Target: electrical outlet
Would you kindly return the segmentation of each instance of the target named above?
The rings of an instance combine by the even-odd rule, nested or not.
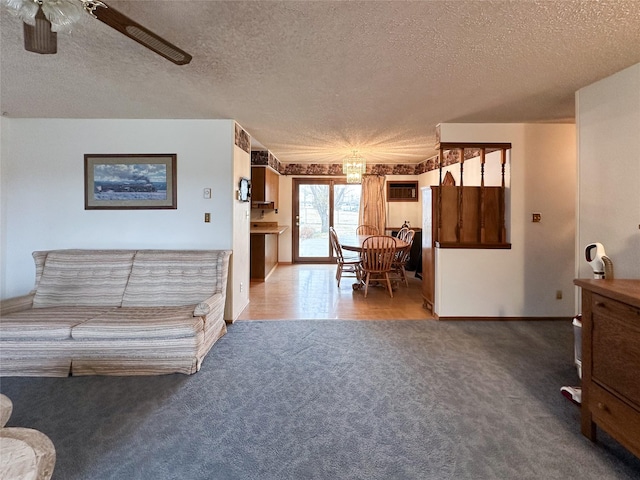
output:
[[[560,300],[561,299],[563,298],[563,294],[562,290],[557,290],[556,293],[556,299]]]
[[[211,188],[204,188],[203,193],[203,198],[206,199],[211,199]]]
[[[239,288],[240,292],[243,292],[243,288],[244,288],[243,282],[240,282]]]
[[[536,213],[532,213],[532,222],[537,223],[541,222],[541,213],[534,212]]]
[[[204,222],[206,223],[210,223],[210,213],[205,213],[204,216]]]

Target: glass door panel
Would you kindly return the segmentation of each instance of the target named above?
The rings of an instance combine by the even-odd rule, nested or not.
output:
[[[293,244],[293,262],[325,263],[335,261],[331,250],[328,232],[331,225],[336,229],[338,235],[343,234],[353,235],[357,226],[361,185],[348,185],[336,179],[294,179],[293,205],[294,215]]]
[[[298,253],[299,261],[308,261],[314,259],[326,259],[330,257],[330,246],[328,232],[330,213],[330,184],[299,184],[298,206]]]
[[[332,224],[335,229],[339,237],[346,235],[354,235],[359,222],[359,211],[361,188],[361,184],[334,184],[334,197],[333,220]]]

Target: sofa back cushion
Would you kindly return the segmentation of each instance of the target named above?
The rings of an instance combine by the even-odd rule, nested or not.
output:
[[[47,255],[50,251],[33,251],[32,255],[34,259],[36,270],[36,274],[35,285],[34,289],[37,289],[44,269],[44,265],[46,260]]]
[[[217,292],[226,293],[226,285],[229,255],[230,251],[216,250],[139,250],[135,256],[130,278],[124,294],[122,307],[139,306],[170,306],[195,305]]]
[[[131,271],[135,250],[58,250],[47,252],[41,277],[38,282],[33,304],[34,308],[39,308],[61,306],[120,306],[125,288]]]

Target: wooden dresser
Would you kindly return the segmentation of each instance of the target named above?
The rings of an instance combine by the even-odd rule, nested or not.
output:
[[[596,426],[603,429],[635,455],[640,457],[640,280],[612,280],[578,279],[573,282],[582,288],[582,385],[581,432],[592,441],[596,441]]]

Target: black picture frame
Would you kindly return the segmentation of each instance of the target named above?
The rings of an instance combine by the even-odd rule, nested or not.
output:
[[[177,177],[176,170],[177,154],[85,154],[84,159],[85,197],[85,210],[151,209],[177,209]]]

